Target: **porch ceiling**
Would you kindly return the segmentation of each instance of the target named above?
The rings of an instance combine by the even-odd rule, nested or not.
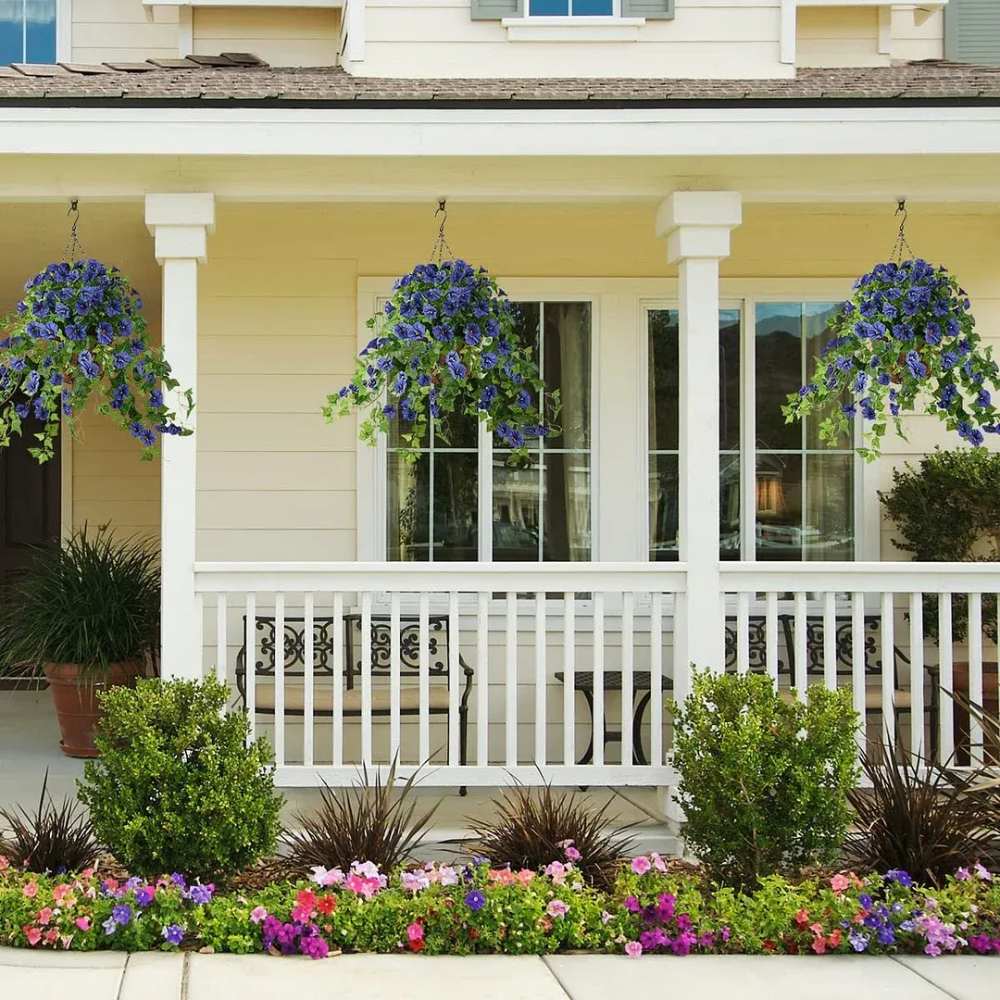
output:
[[[671,190],[685,189],[740,191],[745,203],[799,205],[811,211],[835,204],[840,211],[882,211],[902,195],[912,204],[941,213],[1000,212],[996,179],[1000,171],[1000,152],[991,155],[775,156],[527,156],[522,158],[475,156],[158,156],[40,155],[10,153],[0,156],[0,184],[5,202],[64,201],[71,197],[113,201],[140,201],[150,190],[211,191],[221,201],[427,203],[446,195],[451,202],[550,203],[657,203]]]

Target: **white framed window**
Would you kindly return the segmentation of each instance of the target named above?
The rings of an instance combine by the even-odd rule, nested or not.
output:
[[[54,64],[58,58],[64,57],[59,42],[60,22],[65,20],[63,7],[68,5],[68,0],[0,0],[0,64],[25,63]]]
[[[452,538],[451,558],[479,561],[550,558],[631,561],[670,559],[677,540],[665,529],[654,530],[654,514],[676,524],[676,500],[670,501],[670,459],[676,456],[676,443],[650,427],[650,316],[667,329],[678,307],[675,278],[513,278],[500,281],[515,302],[538,303],[541,326],[547,306],[590,305],[589,401],[572,405],[588,408],[589,444],[546,442],[537,461],[521,474],[508,473],[482,427],[452,435],[449,443],[433,442],[423,468],[402,475],[424,478],[423,538],[410,534],[411,558],[448,555],[441,541]],[[721,285],[720,370],[722,558],[795,558],[792,549],[811,559],[849,558],[878,559],[879,544],[878,474],[850,449],[815,447],[810,426],[790,425],[798,444],[784,448],[767,440],[772,416],[758,400],[758,380],[775,408],[801,384],[804,363],[819,349],[814,332],[825,303],[837,302],[850,292],[850,279],[723,279]],[[375,447],[357,446],[358,558],[367,562],[389,559],[390,441]],[[798,328],[790,330],[782,377],[758,377],[757,310],[764,316],[797,316]],[[559,510],[574,509],[574,524],[559,538],[544,529],[546,501],[558,460],[564,467]],[[391,291],[392,278],[361,278],[358,287],[359,345],[371,338],[363,323]],[[822,534],[850,506],[851,554],[847,554],[847,538],[820,546],[814,527]],[[468,499],[456,504],[446,480],[470,490],[472,464],[476,469],[474,520]],[[832,511],[817,506],[825,495],[839,497]],[[397,518],[405,489],[392,492]],[[758,534],[772,544],[770,553],[758,548]],[[795,462],[805,465],[804,485]],[[570,428],[565,404],[561,424]],[[781,311],[790,302],[798,312]]]
[[[430,429],[417,448],[416,460],[404,453],[397,424],[368,457],[359,453],[359,494],[374,479],[374,510],[363,526],[359,517],[359,553],[374,560],[455,562],[590,561],[594,558],[595,518],[593,488],[595,467],[594,428],[596,316],[592,296],[510,294],[517,306],[522,340],[533,345],[546,388],[560,392],[559,432],[529,443],[528,463],[511,466],[508,454],[477,419],[457,415],[446,420],[443,434]],[[368,300],[378,309],[387,290]],[[366,506],[359,495],[359,512]]]
[[[616,17],[620,15],[620,0],[526,0],[526,12],[528,17]]]

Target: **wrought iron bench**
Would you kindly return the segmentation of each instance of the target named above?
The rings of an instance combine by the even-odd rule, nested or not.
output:
[[[334,636],[332,617],[314,617],[313,664],[314,689],[313,716],[328,718],[334,715],[333,676]],[[449,672],[448,665],[449,621],[446,615],[429,616],[429,715],[449,715]],[[285,715],[304,716],[304,685],[305,625],[303,617],[284,618]],[[271,616],[256,616],[258,658],[254,665],[254,707],[257,714],[274,715],[275,619]],[[362,624],[361,614],[348,614],[343,617],[344,666],[342,716],[359,718],[362,714],[361,690],[354,683],[361,672]],[[391,625],[388,615],[371,615],[371,677],[391,677],[390,647]],[[420,650],[419,619],[415,616],[400,617],[400,677],[418,679]],[[459,703],[459,748],[461,765],[467,763],[468,706],[474,670],[459,656],[459,662],[464,682]],[[371,695],[371,716],[384,717],[391,716],[390,687],[373,683]],[[420,710],[419,687],[405,684],[400,691],[400,716],[418,716]],[[246,709],[246,620],[244,616],[243,643],[236,659],[236,682],[242,704]]]

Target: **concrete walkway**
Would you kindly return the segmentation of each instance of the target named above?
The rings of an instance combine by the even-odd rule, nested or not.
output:
[[[63,953],[0,949],[0,997],[39,1000],[186,1000],[284,1000],[295,997],[377,1000],[614,1000],[626,997],[695,996],[702,1000],[734,997],[750,1000],[985,1000],[999,996],[1000,959],[971,958],[769,957],[645,957],[636,961],[622,956],[489,957],[345,956],[322,960],[257,956],[92,953]]]

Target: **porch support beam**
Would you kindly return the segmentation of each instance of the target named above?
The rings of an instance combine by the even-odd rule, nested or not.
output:
[[[161,673],[164,678],[200,678],[202,671],[202,625],[200,605],[195,592],[196,518],[196,437],[163,436],[162,443],[161,490]],[[193,388],[197,403],[197,362],[198,264],[207,258],[207,234],[214,225],[214,196],[210,194],[148,194],[145,199],[145,221],[155,243],[155,256],[162,269],[162,342],[174,375],[182,389]],[[179,413],[184,413],[180,398],[173,400]],[[194,431],[194,413],[185,422]]]
[[[679,559],[688,566],[687,590],[675,640],[675,694],[680,701],[688,692],[688,664],[721,671],[724,661],[719,564],[719,492],[720,486],[719,427],[719,262],[730,254],[730,232],[741,223],[741,195],[731,191],[677,191],[660,204],[656,225],[658,235],[667,239],[668,260],[679,266]]]

